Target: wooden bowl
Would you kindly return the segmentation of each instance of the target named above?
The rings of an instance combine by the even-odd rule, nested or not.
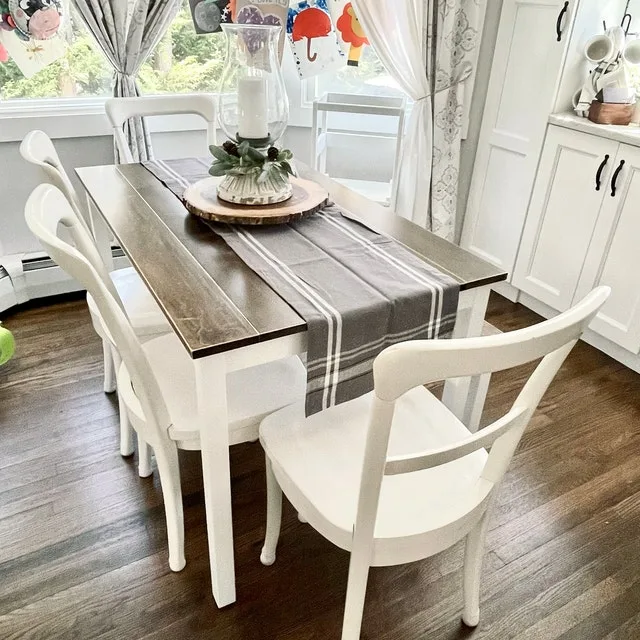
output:
[[[604,103],[592,101],[589,111],[589,120],[598,124],[623,125],[629,125],[633,117],[635,109],[635,104],[626,104]]]

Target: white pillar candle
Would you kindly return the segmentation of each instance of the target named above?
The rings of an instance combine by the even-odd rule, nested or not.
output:
[[[238,89],[238,101],[239,115],[238,132],[240,137],[250,139],[258,139],[265,138],[269,135],[268,126],[267,85],[266,79],[262,77],[244,77],[239,80]]]

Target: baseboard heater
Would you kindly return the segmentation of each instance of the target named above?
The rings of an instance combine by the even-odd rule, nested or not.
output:
[[[4,266],[0,265],[0,313],[27,301],[83,290],[82,286],[63,272],[49,256],[44,254],[31,254],[14,265],[13,276]],[[120,268],[130,265],[128,260],[120,247],[112,247],[112,254],[115,267]]]

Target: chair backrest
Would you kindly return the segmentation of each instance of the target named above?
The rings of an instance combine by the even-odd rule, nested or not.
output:
[[[56,186],[62,191],[72,206],[80,221],[89,230],[88,222],[84,209],[80,203],[80,199],[61,162],[53,143],[47,134],[39,130],[34,130],[27,134],[20,145],[20,153],[25,160],[41,168],[52,182]]]
[[[62,192],[52,185],[42,184],[34,190],[27,202],[25,216],[28,227],[40,241],[57,264],[67,273],[82,283],[92,295],[107,327],[130,374],[136,395],[140,401],[150,433],[145,433],[145,438],[152,446],[161,438],[166,438],[166,431],[170,425],[170,417],[159,386],[139,341],[124,312],[92,264],[99,257],[95,246],[86,229],[80,223]],[[67,229],[72,239],[73,245],[60,236],[60,228]]]
[[[20,146],[20,152],[24,159],[42,168],[50,178],[52,182],[64,195],[72,210],[68,215],[74,217],[76,222],[84,228],[90,241],[90,246],[82,253],[98,274],[109,291],[122,307],[122,303],[109,275],[108,269],[101,258],[79,204],[79,200],[76,192],[66,173],[53,144],[49,137],[43,131],[35,130],[26,135]]]
[[[117,148],[122,162],[127,163],[133,163],[133,157],[123,131],[124,124],[131,118],[148,116],[190,114],[200,115],[207,122],[207,140],[209,145],[216,145],[216,115],[217,111],[216,98],[213,94],[179,94],[177,95],[122,98],[113,98],[106,101],[105,106],[107,116],[113,128],[113,132]]]
[[[482,448],[491,449],[480,479],[488,490],[487,497],[502,480],[523,433],[544,394],[564,361],[589,323],[610,295],[609,287],[599,287],[568,311],[552,319],[524,329],[498,335],[467,339],[416,341],[405,342],[388,348],[380,354],[374,363],[375,394],[362,473],[356,532],[365,542],[373,535],[380,491],[384,476],[415,472],[449,463]],[[508,413],[485,428],[452,445],[407,455],[389,457],[387,451],[395,404],[402,395],[417,386],[443,380],[505,370],[536,361],[542,359],[524,386]]]

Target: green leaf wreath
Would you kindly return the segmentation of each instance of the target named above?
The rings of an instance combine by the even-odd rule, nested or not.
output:
[[[279,150],[275,147],[270,147],[267,151],[266,155],[253,147],[246,140],[237,145],[230,141],[226,141],[221,147],[213,146],[208,147],[215,159],[209,171],[212,176],[219,177],[228,175],[233,176],[255,176],[257,184],[261,184],[270,179],[277,184],[287,184],[289,175],[295,175],[289,161],[294,157],[291,151],[285,149]]]

